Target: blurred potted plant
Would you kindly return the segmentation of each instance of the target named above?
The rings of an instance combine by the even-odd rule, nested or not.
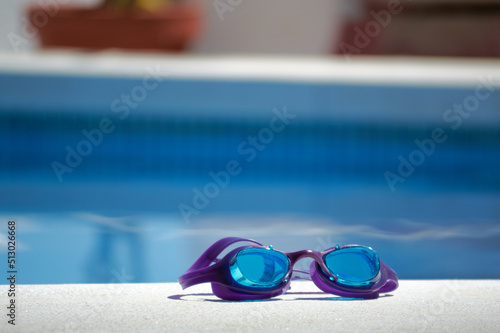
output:
[[[50,7],[39,5],[28,7],[27,11],[30,23],[39,31],[40,42],[42,47],[71,47],[87,49],[99,49],[116,48],[121,49],[146,50],[182,51],[201,29],[202,15],[199,6],[185,1],[161,0],[105,0],[99,7],[55,6]]]

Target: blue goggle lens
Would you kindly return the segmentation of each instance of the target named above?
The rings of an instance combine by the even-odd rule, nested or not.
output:
[[[349,286],[364,286],[369,285],[379,272],[380,269],[379,258],[376,252],[369,248],[363,247],[346,247],[348,248],[338,249],[327,254],[323,257],[326,266],[332,274],[338,278],[337,282]]]
[[[234,256],[230,263],[230,273],[233,279],[240,284],[247,287],[260,288],[267,288],[274,287],[281,284],[289,270],[289,261],[287,256],[280,252],[262,248],[248,248],[240,251]]]

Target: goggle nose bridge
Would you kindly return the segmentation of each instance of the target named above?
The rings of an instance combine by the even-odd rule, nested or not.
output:
[[[300,260],[306,258],[311,258],[315,260],[316,261],[322,261],[321,253],[316,251],[310,250],[303,250],[294,252],[289,253],[285,253],[290,259],[292,266]]]
[[[290,260],[292,270],[296,263],[302,259],[307,258],[312,258],[324,271],[326,273],[330,276],[336,281],[337,277],[331,274],[329,270],[326,266],[323,260],[321,252],[316,251],[312,250],[308,249],[310,250],[303,250],[294,252],[286,253]]]

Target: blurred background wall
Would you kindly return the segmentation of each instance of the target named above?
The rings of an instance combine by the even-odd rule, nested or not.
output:
[[[343,18],[351,17],[352,13],[356,11],[355,1],[336,0],[315,0],[313,4],[299,0],[277,0],[273,1],[259,0],[243,0],[240,5],[231,12],[226,12],[221,21],[212,1],[195,0],[203,5],[206,13],[206,30],[192,46],[192,50],[197,53],[281,53],[322,54],[330,52],[332,48],[332,35],[336,35],[340,30]],[[10,50],[11,46],[5,32],[13,32],[20,34],[22,21],[20,22],[24,9],[29,3],[39,4],[40,0],[7,0],[2,3],[0,14],[0,31],[4,32],[0,38],[0,50]],[[70,3],[94,5],[99,4],[101,0],[66,0]]]
[[[295,0],[243,0],[235,1],[231,10],[222,10],[216,4],[227,3],[223,0],[189,0],[201,5],[205,14],[205,24],[203,32],[190,46],[190,51],[197,53],[281,54],[316,54],[345,53],[345,46],[341,47],[342,42],[354,46],[358,28],[369,35],[370,42],[357,50],[355,54],[398,54],[464,56],[498,56],[500,52],[499,34],[500,24],[500,2],[496,0],[484,0],[476,1],[464,0],[456,1],[446,0],[432,1],[426,0],[398,1],[395,11],[382,26],[372,32],[365,32],[370,26],[370,21],[376,21],[374,14],[387,11],[389,2],[381,0],[317,0],[310,2]],[[27,5],[32,4],[48,3],[52,0],[7,0],[1,4],[0,19],[0,50],[13,50],[7,35],[10,31],[19,35],[26,21],[23,12]],[[102,0],[58,0],[63,4],[81,4],[92,6],[100,4]],[[33,39],[22,49],[32,49],[36,43]],[[376,15],[379,21],[384,19],[384,15]]]

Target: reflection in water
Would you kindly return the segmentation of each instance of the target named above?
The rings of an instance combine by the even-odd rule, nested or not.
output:
[[[196,224],[186,225],[179,216],[162,214],[122,217],[68,213],[54,214],[8,214],[16,217],[18,226],[20,283],[25,284],[58,283],[112,283],[173,282],[214,242],[223,237],[232,236],[253,238],[265,245],[272,245],[277,249],[288,251],[311,249],[319,251],[336,245],[357,243],[373,247],[388,265],[394,268],[401,279],[438,278],[500,278],[500,228],[495,213],[489,218],[464,217],[459,224],[456,220],[436,219],[375,219],[354,221],[342,218],[329,218],[325,215],[287,214],[250,214],[246,213],[220,214],[209,214],[200,218]],[[296,269],[308,270],[308,263],[305,259]],[[5,239],[5,231],[0,231],[0,243]],[[0,249],[0,253],[5,253],[5,243]],[[5,221],[8,216],[0,216]]]
[[[86,275],[86,282],[93,283],[124,283],[143,282],[147,281],[146,275],[146,269],[144,265],[144,241],[141,236],[141,229],[135,218],[131,217],[115,218],[111,218],[94,215],[86,216],[98,225],[94,234],[95,244],[91,250],[85,273]]]
[[[277,234],[276,238],[282,238],[282,236],[301,236],[312,237],[320,235],[328,236],[329,241],[317,240],[327,246],[333,246],[347,235],[353,235],[364,238],[385,239],[395,241],[422,241],[452,239],[482,239],[500,237],[500,224],[495,220],[486,220],[476,221],[472,223],[452,224],[446,221],[434,220],[433,223],[412,221],[407,219],[385,220],[377,221],[373,219],[368,223],[347,223],[319,217],[281,216],[237,215],[222,215],[214,218],[200,220],[196,228],[186,229],[179,228],[175,232],[162,235],[165,239],[178,237],[209,236],[217,237],[227,231],[227,226],[231,226],[231,231],[251,237],[270,237]],[[339,240],[331,240],[333,235]],[[500,242],[497,247],[500,249]],[[234,221],[238,221],[237,225]]]

